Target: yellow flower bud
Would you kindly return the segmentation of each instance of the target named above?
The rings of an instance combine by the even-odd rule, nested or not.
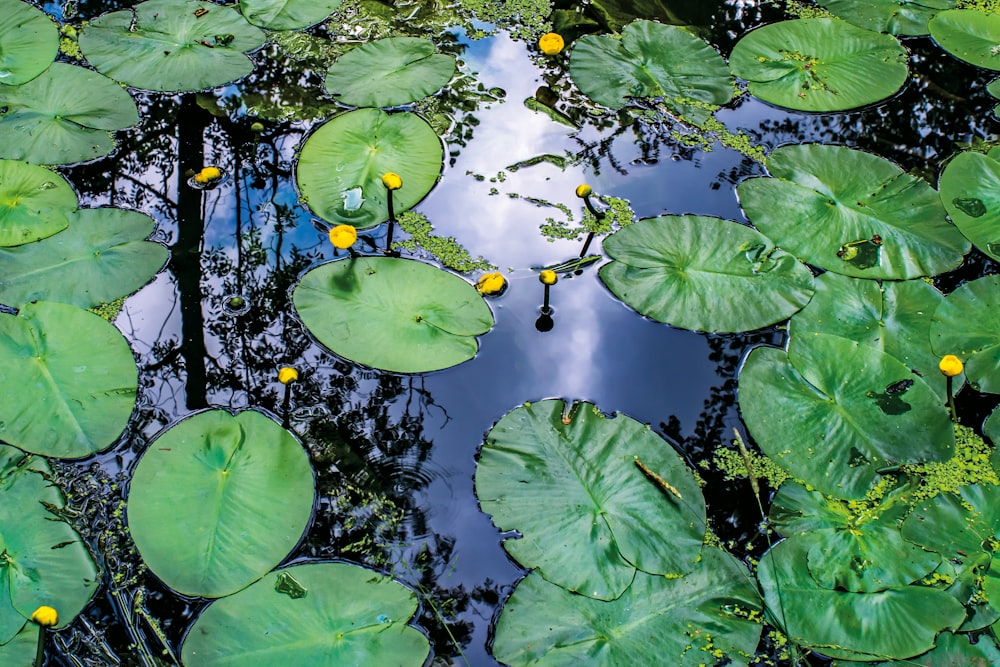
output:
[[[555,55],[561,52],[565,45],[563,38],[557,33],[550,32],[541,36],[538,43],[540,50],[546,55]]]
[[[58,613],[53,607],[47,606],[39,606],[34,612],[31,617],[31,621],[42,627],[46,628],[55,626],[58,622]]]
[[[279,381],[283,384],[288,384],[298,380],[298,374],[296,369],[291,367],[284,367],[279,370],[278,377]]]
[[[558,277],[555,271],[549,270],[542,270],[539,275],[539,279],[543,284],[548,285],[553,285],[557,283]]]
[[[506,279],[500,272],[491,272],[482,275],[477,282],[476,288],[481,294],[488,295],[495,295],[499,294],[505,290],[507,283]]]
[[[195,183],[203,185],[219,180],[222,176],[222,172],[219,168],[212,166],[204,167],[204,168],[194,176]]]
[[[350,225],[342,225],[334,226],[329,232],[329,239],[336,249],[346,249],[352,247],[357,240],[357,232],[356,228]]]
[[[939,362],[939,370],[947,377],[953,377],[962,373],[964,369],[963,363],[956,355],[944,355]]]
[[[402,180],[400,176],[393,172],[386,172],[382,177],[382,184],[389,190],[399,190],[402,186]]]
[[[592,187],[586,184],[582,184],[576,187],[575,193],[577,197],[582,198],[589,197],[592,193]]]

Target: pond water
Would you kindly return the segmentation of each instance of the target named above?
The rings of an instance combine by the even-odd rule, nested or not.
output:
[[[459,57],[462,73],[484,87],[449,90],[434,107],[451,115],[443,177],[416,209],[427,217],[438,236],[453,237],[474,257],[483,256],[508,277],[509,289],[490,303],[497,321],[472,360],[446,370],[411,376],[370,370],[328,353],[314,342],[290,309],[290,288],[305,269],[335,257],[336,252],[299,199],[294,179],[296,149],[335,107],[323,94],[318,59],[296,59],[272,45],[254,55],[259,69],[244,81],[198,94],[135,93],[141,124],[118,134],[119,147],[110,157],[62,170],[80,195],[81,206],[111,205],[140,210],[157,220],[156,238],[170,247],[171,260],[152,282],[127,299],[115,323],[129,341],[140,367],[140,401],[128,431],[115,447],[90,459],[57,465],[86,539],[112,545],[98,564],[136,580],[113,596],[105,586],[78,622],[50,643],[50,665],[170,664],[145,616],[154,619],[174,652],[206,601],[177,595],[144,571],[122,534],[120,511],[130,472],[151,439],[181,418],[206,407],[266,409],[281,418],[286,414],[278,369],[290,365],[299,371],[287,408],[289,424],[311,455],[318,493],[310,528],[285,563],[338,558],[377,567],[417,590],[422,603],[416,624],[432,639],[431,664],[494,665],[490,633],[503,601],[525,572],[501,548],[502,535],[479,507],[472,485],[478,450],[488,429],[515,406],[548,398],[594,402],[603,412],[628,414],[668,440],[704,478],[711,527],[738,557],[759,557],[767,546],[757,529],[761,519],[746,481],[726,481],[718,470],[701,465],[742,426],[736,403],[736,372],[747,350],[759,344],[783,344],[782,326],[745,334],[706,334],[678,329],[641,317],[609,293],[593,266],[552,286],[553,327],[545,332],[535,326],[544,293],[536,269],[578,256],[581,240],[546,240],[539,228],[550,217],[565,219],[564,212],[540,202],[563,203],[578,221],[584,208],[573,192],[578,183],[628,201],[637,219],[679,212],[744,221],[734,187],[744,178],[765,173],[762,166],[731,148],[689,146],[670,133],[678,126],[666,116],[638,120],[626,114],[590,116],[571,87],[563,58],[546,58],[531,44],[481,22],[437,34],[442,49]],[[995,129],[987,74],[945,56],[927,37],[906,39],[912,76],[901,92],[883,104],[848,113],[810,114],[781,110],[744,94],[717,115],[731,132],[742,130],[768,150],[783,144],[816,141],[868,149],[932,180],[958,143],[985,137]],[[676,17],[690,23],[725,56],[749,28],[784,17],[780,6],[766,2],[676,2]],[[561,98],[558,108],[582,127],[575,131],[524,105],[545,84]],[[49,3],[45,11],[77,23],[126,4],[79,1],[69,6]],[[993,263],[974,251],[960,271],[937,279],[947,289],[968,277],[996,272]],[[202,192],[187,185],[187,173],[215,164],[227,174],[219,186]],[[966,423],[978,425],[995,402],[964,397],[959,406]],[[564,163],[523,164],[542,155],[557,155]],[[232,307],[232,296],[240,296],[249,308]],[[334,24],[313,33],[338,33]],[[492,33],[473,38],[470,27]]]

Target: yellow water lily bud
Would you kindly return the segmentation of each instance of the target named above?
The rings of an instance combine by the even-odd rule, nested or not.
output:
[[[939,370],[947,377],[953,377],[959,375],[963,372],[964,368],[963,362],[956,355],[944,355],[939,362]]]
[[[290,383],[298,380],[298,374],[296,369],[291,367],[282,367],[279,371],[278,376],[279,382],[286,385]]]
[[[346,249],[352,247],[357,240],[357,232],[356,228],[350,225],[342,225],[334,226],[329,232],[329,239],[336,249]]]
[[[222,173],[220,169],[214,166],[204,167],[204,168],[194,176],[195,183],[204,185],[220,179],[222,177]]]
[[[258,122],[253,122],[250,127],[251,131],[257,134],[262,133],[265,129],[264,123]]]
[[[482,275],[478,280],[476,286],[477,291],[484,295],[497,295],[505,290],[507,283],[506,279],[500,272],[491,272]]]
[[[42,627],[54,627],[58,622],[58,613],[53,607],[47,606],[39,606],[34,612],[31,617],[31,621]]]
[[[552,32],[541,35],[538,44],[540,50],[546,55],[555,55],[561,52],[565,45],[564,40],[559,34]]]
[[[558,277],[555,271],[549,270],[542,270],[539,275],[539,279],[543,284],[548,285],[553,285],[557,283]]]
[[[382,177],[382,184],[389,190],[399,190],[402,186],[402,180],[400,176],[393,172],[386,172]]]
[[[586,184],[582,184],[576,187],[575,193],[578,198],[584,198],[589,196],[593,193],[591,186]]]

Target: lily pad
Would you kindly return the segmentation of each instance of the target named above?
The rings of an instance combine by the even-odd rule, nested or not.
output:
[[[21,0],[0,0],[0,84],[10,86],[20,85],[36,77],[52,64],[58,52],[58,28],[49,16],[39,9]]]
[[[115,82],[89,69],[62,63],[53,63],[45,72],[29,82],[15,87],[0,86],[0,123],[0,134],[4,134],[4,142],[0,146],[0,157],[45,164],[71,164],[107,155],[116,147],[111,132],[129,127],[139,122],[136,107],[130,95]]]
[[[771,524],[783,535],[801,541],[806,545],[807,567],[817,584],[825,588],[854,592],[870,593],[910,584],[931,573],[941,563],[941,556],[904,540],[898,527],[910,508],[907,495],[900,493],[891,494],[874,507],[856,508],[847,501],[829,497],[793,481],[785,481],[773,499],[770,511]]]
[[[389,107],[416,101],[433,94],[449,82],[455,71],[455,57],[436,52],[434,43],[427,39],[411,37],[395,37],[372,41],[352,49],[343,55],[330,67],[325,80],[326,90],[343,104],[360,107]]]
[[[719,106],[731,100],[735,90],[725,62],[713,47],[684,28],[638,19],[625,27],[620,40],[605,36],[584,36],[575,43],[570,59],[570,73],[575,84],[594,102],[613,109],[623,108],[632,98],[660,98],[676,113],[700,119],[708,115],[704,105]]]
[[[37,302],[24,305],[17,315],[0,314],[0,439],[26,451],[59,458],[83,457],[112,445],[125,428],[135,405],[137,388],[137,368],[129,345],[117,329],[99,316],[68,304]]]
[[[956,0],[822,0],[820,4],[838,17],[861,28],[872,31],[897,35],[925,35],[929,33],[928,21],[941,11],[954,8],[957,4]]]
[[[995,156],[972,152],[963,152],[948,162],[940,177],[939,186],[941,199],[951,219],[961,232],[980,250],[993,259],[1000,261],[1000,163]]]
[[[857,108],[885,99],[901,88],[908,75],[906,50],[895,37],[860,28],[840,19],[828,18],[811,18],[782,21],[757,28],[741,38],[731,53],[729,67],[736,77],[746,80],[751,94],[767,102],[791,109],[815,112],[839,111]]]
[[[277,565],[295,546],[309,521],[314,497],[313,477],[307,454],[294,436],[269,418],[255,411],[243,411],[235,417],[222,410],[209,410],[184,419],[157,437],[149,446],[133,473],[127,507],[129,529],[144,561],[169,587],[188,595],[220,597],[243,589]]]
[[[66,228],[69,224],[68,214],[77,208],[77,196],[66,180],[58,174],[48,169],[21,161],[0,159],[0,247],[8,247],[36,241],[50,236]]]
[[[477,336],[487,333],[494,324],[492,312],[475,287],[456,275],[418,261],[383,257],[357,257],[327,263],[307,271],[293,291],[293,304],[304,325],[320,343],[342,357],[379,369],[404,373],[418,373],[450,367],[473,358],[478,350]]]
[[[381,180],[383,173],[394,172],[401,176],[402,186],[393,192],[394,210],[398,213],[417,204],[435,185],[443,166],[443,145],[432,127],[418,115],[410,113],[388,114],[378,109],[359,109],[340,115],[323,125],[309,137],[302,149],[297,168],[297,182],[304,202],[320,217],[333,224],[348,224],[361,229],[374,226],[388,219],[387,191]]]
[[[902,586],[874,593],[860,593],[835,590],[820,586],[811,576],[806,566],[809,545],[807,541],[789,538],[775,545],[760,560],[758,579],[764,594],[767,611],[792,643],[834,658],[863,661],[910,658],[930,650],[938,633],[945,630],[955,630],[965,618],[965,607],[943,590],[916,585]]]
[[[168,92],[195,91],[220,86],[240,78],[253,71],[253,62],[244,54],[261,46],[265,42],[264,32],[251,25],[235,8],[193,0],[147,0],[128,10],[115,11],[96,18],[83,28],[79,36],[80,47],[87,60],[100,72],[111,78],[136,88]]]
[[[879,478],[878,469],[902,463],[948,460],[954,453],[954,436],[947,412],[929,386],[899,361],[873,347],[828,334],[820,333],[791,337],[787,352],[769,347],[757,347],[747,357],[739,377],[739,402],[748,430],[765,453],[794,476],[826,494],[839,498],[862,499]]]
[[[0,642],[5,644],[21,631],[26,621],[39,606],[46,605],[56,608],[59,614],[58,628],[66,626],[76,617],[93,596],[98,584],[97,569],[79,535],[64,521],[57,519],[47,508],[62,509],[65,504],[60,491],[44,477],[52,473],[45,460],[5,445],[0,445],[0,551],[4,556],[0,565]]]
[[[35,300],[55,301],[72,304],[84,308],[92,308],[130,294],[144,285],[161,269],[168,257],[168,252],[162,244],[144,240],[152,233],[155,223],[147,216],[137,212],[113,208],[78,209],[70,215],[71,224],[66,230],[41,241],[0,250],[0,303],[16,306]]]
[[[1000,72],[1000,15],[978,11],[973,9],[952,9],[938,14],[929,22],[930,34],[945,51],[964,61],[980,67]]]
[[[744,225],[715,218],[687,215],[650,218],[622,228],[604,240],[604,250],[613,261],[600,269],[601,279],[616,296],[643,315],[680,328],[713,332],[732,332],[752,330],[784,320],[808,303],[813,291],[813,276],[809,269],[793,256],[777,248],[762,234]]]
[[[806,144],[782,146],[771,153],[767,166],[772,178],[760,177],[744,180],[737,189],[741,205],[751,223],[784,249],[808,263],[837,273],[866,278],[908,279],[936,275],[959,266],[969,249],[969,243],[948,220],[937,192],[925,182],[906,173],[891,161],[862,151],[832,145]]]
[[[8,667],[35,667],[35,661],[37,646],[39,626],[33,623],[26,623],[13,639],[4,644],[0,644],[0,663]]]
[[[695,570],[680,578],[659,577],[640,572],[619,599],[607,602],[575,595],[546,581],[535,571],[521,580],[504,606],[496,630],[492,651],[498,660],[513,667],[527,666],[586,665],[597,667],[620,667],[624,665],[670,665],[674,667],[697,667],[709,664],[745,664],[745,656],[753,654],[761,633],[761,625],[748,620],[746,615],[760,609],[759,596],[745,567],[729,554],[714,548],[705,548]]]
[[[937,369],[941,357],[932,350],[930,339],[932,317],[938,306],[944,302],[944,296],[930,284],[920,280],[878,282],[847,277],[828,272],[816,278],[816,293],[804,309],[792,317],[789,328],[791,337],[800,337],[818,333],[828,333],[874,347],[896,358],[924,380],[935,392],[942,404],[947,400],[945,377]]]
[[[993,639],[983,634],[976,637],[974,644],[971,636],[965,633],[957,634],[945,631],[940,633],[935,640],[935,648],[924,654],[907,659],[905,663],[908,667],[991,667],[1000,664],[1000,653]],[[835,661],[833,667],[889,667],[898,666],[898,662],[865,662]]]
[[[560,400],[547,400],[513,409],[491,429],[480,452],[475,479],[480,505],[501,531],[517,530],[521,537],[504,540],[503,547],[525,568],[535,568],[545,580],[578,594],[603,600],[617,599],[631,585],[637,569],[648,573],[680,575],[692,571],[700,554],[706,528],[704,499],[694,476],[673,449],[645,425],[621,414],[608,419],[587,402],[568,408]]]
[[[297,667],[326,667],[330,665],[391,665],[420,667],[429,653],[428,640],[421,632],[407,624],[417,608],[418,602],[413,592],[389,578],[362,567],[346,563],[311,563],[274,571],[239,593],[213,602],[200,616],[186,636],[182,651],[183,664],[189,667],[258,667],[265,664],[293,664]]]
[[[310,26],[325,20],[342,4],[343,0],[240,0],[239,7],[243,15],[251,24],[271,30],[296,30]]]
[[[965,283],[950,293],[934,314],[931,332],[931,342],[934,350],[938,355],[953,354],[963,361],[966,378],[972,387],[978,391],[1000,394],[1000,276],[990,275]]]

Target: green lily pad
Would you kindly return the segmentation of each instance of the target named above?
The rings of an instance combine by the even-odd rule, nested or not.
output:
[[[749,92],[756,97],[782,107],[803,111],[824,112],[853,109],[885,99],[901,88],[908,75],[906,51],[895,37],[859,28],[839,19],[827,18],[812,18],[782,21],[757,28],[739,40],[731,53],[729,65],[734,76],[747,81]]]
[[[0,552],[5,556],[0,563],[0,642],[5,644],[21,631],[26,621],[39,606],[46,605],[56,609],[59,616],[58,628],[66,626],[76,617],[93,596],[98,584],[97,569],[79,535],[65,522],[56,518],[46,506],[59,510],[66,505],[58,489],[44,477],[52,472],[44,460],[5,445],[0,445]]]
[[[998,78],[989,83],[986,88],[988,93],[995,98],[1000,99],[1000,78]],[[993,110],[994,116],[1000,116],[1000,105],[996,105]]]
[[[525,568],[535,568],[545,579],[572,592],[606,601],[618,598],[631,585],[637,569],[652,574],[684,574],[692,570],[700,554],[706,528],[704,499],[694,476],[674,450],[646,426],[626,416],[605,417],[590,403],[577,404],[568,411],[561,400],[547,400],[513,409],[491,429],[480,452],[475,478],[476,492],[482,508],[502,531],[517,530],[522,537],[504,540],[504,549]],[[671,486],[672,491],[656,481],[650,471]]]
[[[792,317],[789,327],[791,337],[800,337],[818,333],[828,333],[874,347],[894,357],[922,378],[935,392],[942,404],[947,400],[945,377],[938,370],[940,356],[932,350],[930,339],[932,317],[938,306],[944,302],[944,296],[930,284],[920,280],[878,282],[847,277],[828,272],[816,278],[816,293],[804,309]]]
[[[309,521],[314,497],[313,477],[307,454],[294,436],[269,418],[255,411],[243,411],[235,417],[222,410],[209,410],[180,421],[151,442],[133,473],[127,505],[129,529],[144,561],[169,587],[188,595],[219,597],[241,590],[276,566],[295,546]]]
[[[168,92],[193,91],[220,86],[241,78],[253,70],[252,61],[244,54],[261,46],[265,42],[264,32],[251,25],[235,8],[193,0],[147,0],[129,10],[115,11],[96,18],[83,28],[79,36],[80,47],[87,60],[102,74],[135,88]]]
[[[384,173],[393,172],[401,177],[403,186],[393,192],[394,211],[398,213],[417,204],[435,185],[443,166],[443,145],[431,126],[417,114],[405,113],[388,114],[378,109],[359,109],[338,116],[320,127],[308,139],[302,149],[297,168],[297,181],[303,200],[316,215],[333,224],[348,224],[361,229],[372,227],[388,219],[387,190],[381,180]]]
[[[153,232],[155,224],[151,218],[138,212],[112,208],[78,209],[70,215],[71,224],[67,229],[46,239],[12,248],[0,249],[0,303],[16,306],[35,300],[55,301],[72,304],[84,308],[92,308],[130,294],[144,285],[161,269],[168,257],[168,251],[162,244],[144,240]]]
[[[58,52],[58,28],[49,16],[39,9],[21,0],[0,0],[0,85],[16,86],[31,80],[40,74],[53,63]]]
[[[930,650],[938,633],[945,630],[955,630],[965,618],[965,607],[943,590],[914,585],[895,587],[875,593],[860,593],[835,590],[820,586],[811,576],[806,566],[810,542],[797,538],[787,538],[770,549],[761,559],[758,571],[758,580],[763,591],[768,612],[792,643],[834,658],[865,661],[909,658]]]
[[[20,161],[0,159],[0,247],[8,247],[36,241],[52,235],[66,228],[69,224],[68,214],[77,208],[77,197],[72,188],[62,176],[46,168]]]
[[[966,378],[972,387],[978,391],[1000,394],[1000,310],[1000,276],[990,275],[964,283],[950,294],[934,313],[931,331],[931,341],[934,351],[939,355],[953,354],[963,361]]]
[[[1000,72],[1000,15],[969,9],[952,9],[938,14],[929,22],[930,34],[945,51],[964,61],[980,67]]]
[[[781,247],[808,263],[841,274],[866,278],[906,279],[936,275],[959,266],[969,249],[969,243],[948,220],[937,192],[925,182],[906,173],[889,160],[861,151],[833,145],[806,144],[782,146],[771,153],[767,166],[772,178],[760,177],[744,180],[737,188],[742,208],[751,223]]]
[[[187,635],[182,650],[183,663],[188,667],[258,667],[262,665],[293,664],[297,667],[326,667],[332,665],[387,665],[420,667],[429,653],[428,640],[421,632],[407,624],[417,608],[418,602],[413,592],[389,578],[362,567],[346,563],[310,563],[275,571],[237,594],[216,601],[204,610]]]
[[[600,269],[600,278],[615,295],[641,314],[680,328],[713,332],[732,332],[753,330],[786,319],[809,301],[813,291],[813,276],[809,269],[793,256],[777,248],[764,235],[744,225],[711,217],[670,215],[642,220],[622,228],[604,240],[604,250],[613,261]]]
[[[1000,664],[1000,653],[995,642],[987,635],[975,636],[975,643],[970,635],[965,633],[957,634],[945,631],[940,633],[935,640],[935,648],[924,654],[907,659],[905,664],[910,667],[990,667]],[[832,667],[898,667],[899,662],[865,662],[835,661]]]
[[[584,36],[575,43],[570,59],[570,71],[573,81],[585,95],[598,104],[614,109],[622,108],[633,98],[661,98],[674,112],[700,119],[708,115],[704,105],[719,106],[731,100],[735,90],[725,62],[712,46],[683,28],[644,20],[637,20],[624,27],[620,40],[605,36]]]
[[[956,0],[822,0],[820,4],[838,17],[863,29],[896,35],[925,35],[929,33],[928,21],[941,11],[954,8],[957,4]]]
[[[101,317],[71,305],[45,302],[24,304],[17,315],[0,314],[0,439],[26,451],[59,458],[84,457],[112,445],[125,428],[135,405],[137,388],[137,368],[130,348],[120,332]]]
[[[0,133],[6,138],[0,146],[0,157],[45,164],[71,164],[107,155],[116,147],[111,132],[129,127],[139,122],[136,107],[130,95],[115,82],[89,69],[61,63],[53,63],[45,72],[29,82],[15,87],[0,86],[0,109],[7,110],[0,115]]]
[[[433,94],[449,82],[455,71],[455,57],[435,52],[435,44],[427,39],[411,37],[396,37],[377,40],[355,47],[343,55],[330,67],[325,80],[326,90],[343,104],[360,107],[389,107],[416,101]]]
[[[478,350],[477,336],[487,333],[494,324],[492,312],[474,287],[458,276],[419,261],[382,257],[357,257],[327,263],[307,271],[293,291],[293,303],[302,322],[317,340],[336,354],[356,362],[384,370],[405,373],[418,373],[450,367],[473,358]]]
[[[959,230],[980,250],[995,260],[1000,261],[1000,187],[1000,162],[995,157],[973,152],[964,152],[948,162],[941,175],[939,183],[940,196],[949,216]]]
[[[954,436],[947,412],[929,386],[899,361],[873,347],[828,334],[791,336],[787,352],[769,347],[757,347],[748,356],[739,377],[739,402],[747,428],[763,451],[794,476],[830,496],[861,500],[879,478],[878,469],[902,463],[948,460],[954,453]]]
[[[342,4],[343,0],[240,0],[239,7],[244,17],[253,25],[272,30],[296,30],[310,26],[325,20]]]
[[[914,508],[902,525],[902,535],[906,540],[942,555],[959,572],[968,567],[988,563],[993,555],[990,542],[1000,539],[1000,487],[989,484],[974,484],[961,487],[957,493],[942,492]]]
[[[697,667],[709,664],[746,664],[745,657],[755,652],[762,626],[747,619],[747,614],[760,609],[759,596],[745,567],[729,554],[714,548],[705,548],[695,569],[683,577],[670,579],[638,572],[633,583],[617,600],[606,602],[575,595],[546,581],[535,571],[520,581],[505,605],[496,628],[493,652],[498,660],[513,667],[527,666],[584,665],[595,667],[620,667],[626,665],[670,665],[674,667]]]
[[[33,623],[26,623],[14,638],[4,644],[0,644],[0,663],[8,667],[35,667],[35,663],[39,626]]]
[[[846,501],[829,497],[793,481],[785,481],[773,499],[770,511],[770,522],[780,533],[805,543],[807,567],[816,583],[824,588],[863,593],[870,593],[910,584],[931,573],[941,563],[941,556],[904,540],[899,529],[899,524],[910,508],[906,494],[896,493],[885,497],[877,507],[859,510]]]

